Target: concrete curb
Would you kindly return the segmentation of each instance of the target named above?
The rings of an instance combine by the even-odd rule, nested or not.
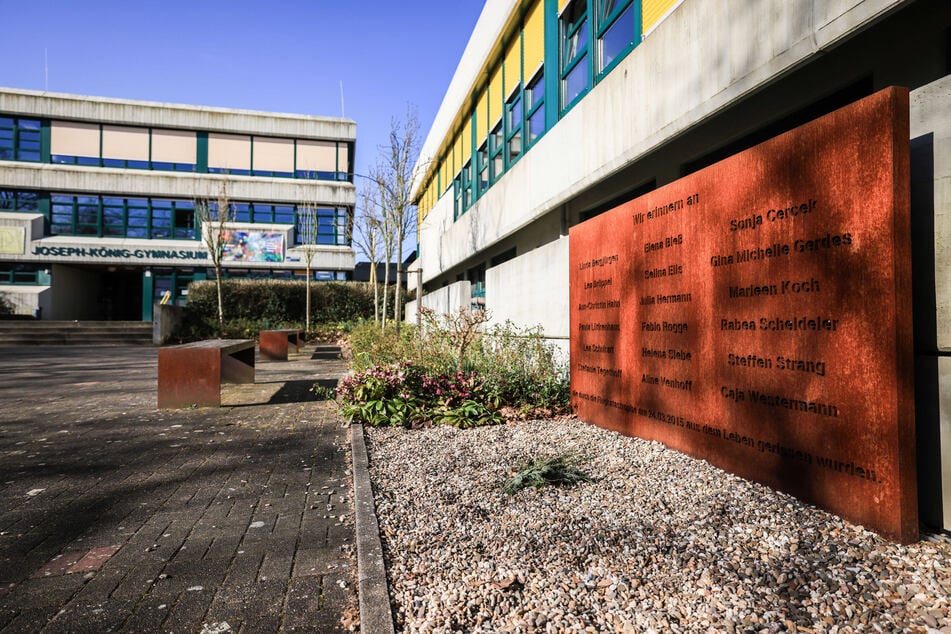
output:
[[[354,423],[351,427],[351,438],[358,574],[360,631],[375,634],[392,634],[394,630],[378,523],[368,469],[368,459],[362,424]]]

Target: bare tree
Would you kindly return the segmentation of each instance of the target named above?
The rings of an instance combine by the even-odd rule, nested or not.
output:
[[[312,263],[320,248],[318,244],[319,214],[317,202],[312,199],[298,205],[298,225],[300,233],[301,245],[295,249],[302,253],[304,258],[306,275],[305,288],[305,331],[310,332],[311,314],[311,303]]]
[[[370,282],[373,288],[374,296],[374,323],[380,323],[380,309],[379,286],[377,276],[377,271],[382,243],[382,221],[378,204],[375,199],[373,191],[364,186],[360,193],[360,206],[355,215],[355,221],[351,237],[351,241],[370,262]]]
[[[394,235],[396,251],[396,297],[394,301],[394,318],[398,332],[401,323],[403,244],[407,236],[416,230],[416,209],[411,196],[415,166],[419,155],[420,144],[418,115],[414,107],[408,106],[404,119],[392,118],[388,144],[381,147],[378,162],[369,175],[377,184],[381,199],[381,207],[386,223],[386,229]]]
[[[203,242],[208,251],[215,272],[218,304],[218,333],[220,337],[224,330],[223,318],[222,271],[222,260],[229,231],[228,224],[234,219],[235,211],[229,200],[226,183],[221,183],[216,201],[212,202],[208,199],[200,199],[195,201],[195,222],[201,233]]]
[[[396,233],[393,229],[393,219],[381,202],[385,198],[384,186],[381,181],[377,181],[374,188],[370,190],[372,192],[366,200],[377,208],[379,215],[379,222],[380,238],[384,263],[383,297],[382,302],[381,327],[385,327],[387,319],[387,312],[389,292],[390,267],[396,247]],[[398,302],[398,297],[394,297],[394,302]],[[396,325],[399,330],[399,323],[397,319]]]

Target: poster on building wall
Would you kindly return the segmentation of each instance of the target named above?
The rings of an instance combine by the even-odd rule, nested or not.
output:
[[[0,227],[0,254],[19,255],[23,255],[25,251],[25,231],[23,227]]]
[[[284,232],[238,231],[226,231],[225,235],[222,262],[283,262],[285,249]]]
[[[916,487],[911,306],[908,92],[889,88],[573,227],[570,236],[571,384],[574,409],[583,420],[666,444],[730,471],[793,494],[904,543],[918,539]]]

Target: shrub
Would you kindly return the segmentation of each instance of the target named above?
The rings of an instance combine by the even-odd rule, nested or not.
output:
[[[482,333],[477,330],[483,320],[455,314],[439,318],[429,314],[422,329],[404,325],[398,335],[393,327],[382,328],[372,323],[357,324],[351,333],[352,367],[358,374],[349,380],[368,380],[384,368],[398,365],[414,378],[405,388],[405,393],[413,395],[412,417],[386,403],[369,405],[367,400],[384,401],[376,386],[366,393],[358,392],[351,386],[339,392],[345,416],[372,424],[415,424],[424,420],[461,427],[469,427],[502,422],[504,418],[525,418],[532,415],[547,416],[567,411],[569,406],[568,373],[556,347],[544,340],[539,329],[520,330],[508,322]],[[385,414],[392,408],[401,422],[385,422]]]
[[[354,420],[375,426],[408,426],[421,418],[420,405],[417,395],[420,386],[419,375],[407,364],[378,366],[343,379],[337,388],[337,394],[342,400],[341,412],[350,420]]]
[[[363,371],[376,366],[406,362],[416,365],[423,365],[419,339],[414,326],[407,324],[402,325],[400,333],[397,334],[394,325],[388,324],[385,329],[371,321],[363,321],[354,326],[350,334],[350,344],[352,348],[352,370]]]
[[[305,322],[306,282],[294,280],[245,279],[230,279],[223,282],[223,298],[225,322],[222,337],[254,337],[262,329],[289,327],[303,327]],[[336,341],[358,321],[373,318],[373,287],[363,282],[316,282],[311,285],[312,297],[311,315],[312,331],[308,335],[322,341]],[[200,281],[190,284],[184,318],[173,338],[179,341],[189,341],[218,336],[216,287],[214,281]],[[396,289],[390,289],[391,296]]]
[[[526,407],[551,409],[557,412],[569,407],[570,395],[567,364],[561,359],[558,348],[544,339],[540,328],[520,329],[508,321],[491,329],[480,339],[481,345],[475,348],[467,366],[479,373],[497,394],[500,402],[515,407]]]
[[[6,316],[13,315],[15,310],[13,303],[2,293],[0,293],[0,315]]]

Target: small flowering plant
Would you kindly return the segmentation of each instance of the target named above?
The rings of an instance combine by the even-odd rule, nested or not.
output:
[[[343,379],[336,389],[337,396],[341,403],[342,414],[352,421],[356,420],[372,425],[408,426],[421,417],[419,397],[420,379],[419,373],[407,363],[376,366]]]
[[[498,398],[474,372],[466,372],[426,374],[416,366],[405,363],[378,365],[343,379],[336,390],[343,415],[352,421],[356,420],[371,425],[409,426],[426,421],[465,427],[501,422],[496,413]]]
[[[464,402],[472,400],[481,401],[496,407],[498,403],[498,398],[488,387],[485,381],[479,378],[475,372],[459,372],[451,373],[441,373],[433,375],[424,375],[421,380],[420,396],[434,406],[440,406],[448,408],[458,407]]]

